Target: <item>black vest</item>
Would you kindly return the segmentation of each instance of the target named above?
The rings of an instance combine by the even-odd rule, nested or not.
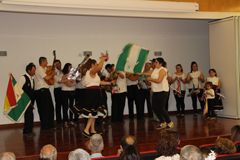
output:
[[[24,76],[26,81],[22,88],[24,91],[29,97],[33,102],[35,96],[33,95],[35,94],[34,91],[34,79],[33,82],[33,88],[32,88],[30,79],[29,78],[26,74]]]

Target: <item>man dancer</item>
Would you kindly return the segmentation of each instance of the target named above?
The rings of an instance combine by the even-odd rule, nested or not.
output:
[[[45,82],[46,79],[46,81],[53,77],[53,76],[57,74],[56,72],[53,72],[49,75],[48,76],[45,72],[45,67],[47,67],[48,61],[47,63],[47,58],[43,57],[40,57],[39,60],[39,65],[36,70],[35,79],[35,80],[36,100],[39,114],[41,123],[41,130],[50,130],[53,128],[55,128],[54,123],[54,109],[51,95],[49,90],[50,86]]]
[[[26,136],[24,135],[31,137],[31,136],[35,136],[35,134],[36,133],[32,132],[34,119],[33,110],[33,106],[30,106],[34,104],[35,96],[34,85],[34,81],[33,77],[35,74],[36,67],[35,66],[33,63],[29,63],[26,67],[26,74],[20,77],[19,82],[18,80],[19,85],[23,90],[29,97],[31,100],[31,104],[28,106],[24,116],[24,124],[23,135]]]

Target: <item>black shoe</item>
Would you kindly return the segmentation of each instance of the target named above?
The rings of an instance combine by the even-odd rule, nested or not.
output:
[[[87,134],[84,130],[82,133],[85,137],[91,138],[92,134],[91,133]]]

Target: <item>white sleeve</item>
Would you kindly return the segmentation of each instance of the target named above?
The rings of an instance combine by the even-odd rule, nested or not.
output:
[[[40,75],[40,77],[44,79],[45,75],[46,76],[48,75],[43,71],[45,70],[39,69],[35,71]]]
[[[18,83],[21,88],[22,88],[26,81],[25,77],[23,76],[22,75],[19,79]]]
[[[187,78],[185,73],[182,74],[182,79],[185,80],[183,79]]]

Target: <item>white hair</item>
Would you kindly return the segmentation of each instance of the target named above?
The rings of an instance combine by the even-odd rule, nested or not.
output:
[[[14,153],[12,152],[4,152],[0,154],[0,160],[16,160],[16,157]]]
[[[40,158],[47,158],[51,160],[56,160],[57,158],[57,151],[55,147],[53,145],[49,144],[47,145],[45,145],[41,150],[40,154]],[[51,147],[51,150],[47,150],[48,149],[50,149]],[[46,149],[46,152],[45,150]]]
[[[77,149],[75,150],[70,152],[68,158],[68,160],[91,160],[91,158],[89,154],[89,153],[82,149]]]
[[[89,146],[91,151],[96,153],[96,152],[100,153],[102,151],[103,147],[103,139],[101,135],[99,134],[94,134],[91,138],[89,144]]]
[[[201,151],[200,150],[200,149],[195,146],[191,145],[188,145],[184,146],[181,150],[180,156],[180,160],[203,160],[203,156]]]

